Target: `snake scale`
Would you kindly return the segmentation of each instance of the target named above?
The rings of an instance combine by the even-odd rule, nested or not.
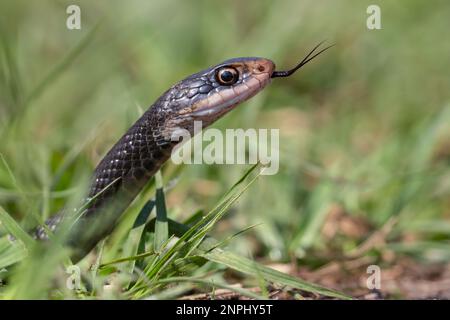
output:
[[[250,98],[265,88],[272,78],[289,76],[329,47],[316,52],[321,42],[298,64],[293,69],[286,71],[275,71],[275,65],[271,60],[257,57],[234,58],[194,74],[177,83],[160,96],[157,100],[128,130],[107,153],[97,166],[94,173],[88,195],[88,203],[82,215],[70,229],[67,236],[68,245],[73,249],[72,259],[76,261],[85,256],[97,243],[111,232],[120,216],[152,177],[169,158],[173,149],[179,142],[174,137],[180,129],[187,130],[193,135],[194,121],[201,121],[203,129],[213,123],[242,102]],[[47,220],[46,227],[39,226],[34,232],[35,239],[48,239],[48,230],[55,231],[64,219],[67,213],[60,213]]]

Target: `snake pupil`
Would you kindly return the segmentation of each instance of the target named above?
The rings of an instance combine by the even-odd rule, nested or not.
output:
[[[237,82],[238,78],[238,73],[236,69],[228,67],[220,69],[219,70],[217,74],[217,78],[218,82],[224,85],[231,85]]]
[[[229,71],[225,71],[221,73],[221,80],[228,83],[229,81],[230,83],[233,79],[234,78],[232,73]]]

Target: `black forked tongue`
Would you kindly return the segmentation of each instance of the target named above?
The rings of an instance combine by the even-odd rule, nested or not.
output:
[[[271,76],[271,78],[283,77],[287,77],[293,74],[294,73],[303,66],[328,49],[334,46],[334,44],[327,47],[326,47],[313,55],[314,52],[322,45],[324,41],[322,41],[312,49],[304,59],[297,65],[293,68],[289,70],[285,71],[274,71]]]

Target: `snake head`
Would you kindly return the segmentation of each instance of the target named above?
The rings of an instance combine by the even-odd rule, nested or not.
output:
[[[201,121],[204,128],[218,119],[231,110],[240,103],[250,98],[259,92],[270,82],[272,74],[275,68],[275,64],[270,60],[264,58],[254,57],[246,57],[227,60],[217,65],[189,76],[175,85],[165,94],[164,101],[165,106],[171,115],[165,123],[165,128],[173,128],[177,127],[188,130],[192,133],[194,121]]]
[[[285,71],[276,71],[274,62],[266,58],[252,57],[234,58],[189,76],[172,87],[155,103],[165,116],[163,126],[166,138],[170,136],[178,129],[188,130],[192,135],[195,121],[201,121],[202,127],[206,127],[218,119],[244,101],[252,97],[263,89],[274,78],[288,77],[326,50],[332,46],[317,51],[323,42],[316,46],[292,69]]]

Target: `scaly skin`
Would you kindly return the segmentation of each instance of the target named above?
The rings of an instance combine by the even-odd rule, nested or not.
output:
[[[202,121],[202,126],[206,127],[221,117],[239,104],[255,95],[268,84],[275,66],[272,61],[261,58],[239,58],[230,60],[190,76],[176,84],[163,94],[130,128],[109,151],[96,167],[88,196],[88,200],[93,198],[81,218],[69,233],[68,242],[74,251],[73,260],[78,260],[88,253],[97,243],[111,232],[120,216],[152,177],[169,158],[173,149],[179,142],[171,139],[180,128],[189,131],[192,136],[194,121]],[[230,85],[221,83],[217,77],[218,69],[233,68],[238,72],[238,80]],[[49,219],[46,224],[52,231],[60,224],[65,214],[59,214]],[[48,235],[42,226],[35,231],[35,238],[46,239]]]
[[[192,137],[194,131],[194,121],[201,121],[203,129],[213,123],[242,102],[252,97],[265,88],[272,78],[288,77],[328,48],[323,49],[313,55],[320,43],[293,69],[286,71],[275,71],[275,65],[271,60],[256,57],[238,58],[227,60],[220,64],[194,74],[177,83],[164,93],[135,123],[119,140],[99,163],[95,170],[87,200],[86,209],[69,231],[68,243],[73,249],[72,259],[76,261],[86,255],[97,243],[111,232],[120,216],[152,177],[169,158],[173,149],[180,141],[172,139],[182,130],[188,130]],[[64,220],[66,214],[57,214],[45,223],[52,232]],[[48,235],[43,227],[38,227],[34,234],[37,239],[47,239]]]

